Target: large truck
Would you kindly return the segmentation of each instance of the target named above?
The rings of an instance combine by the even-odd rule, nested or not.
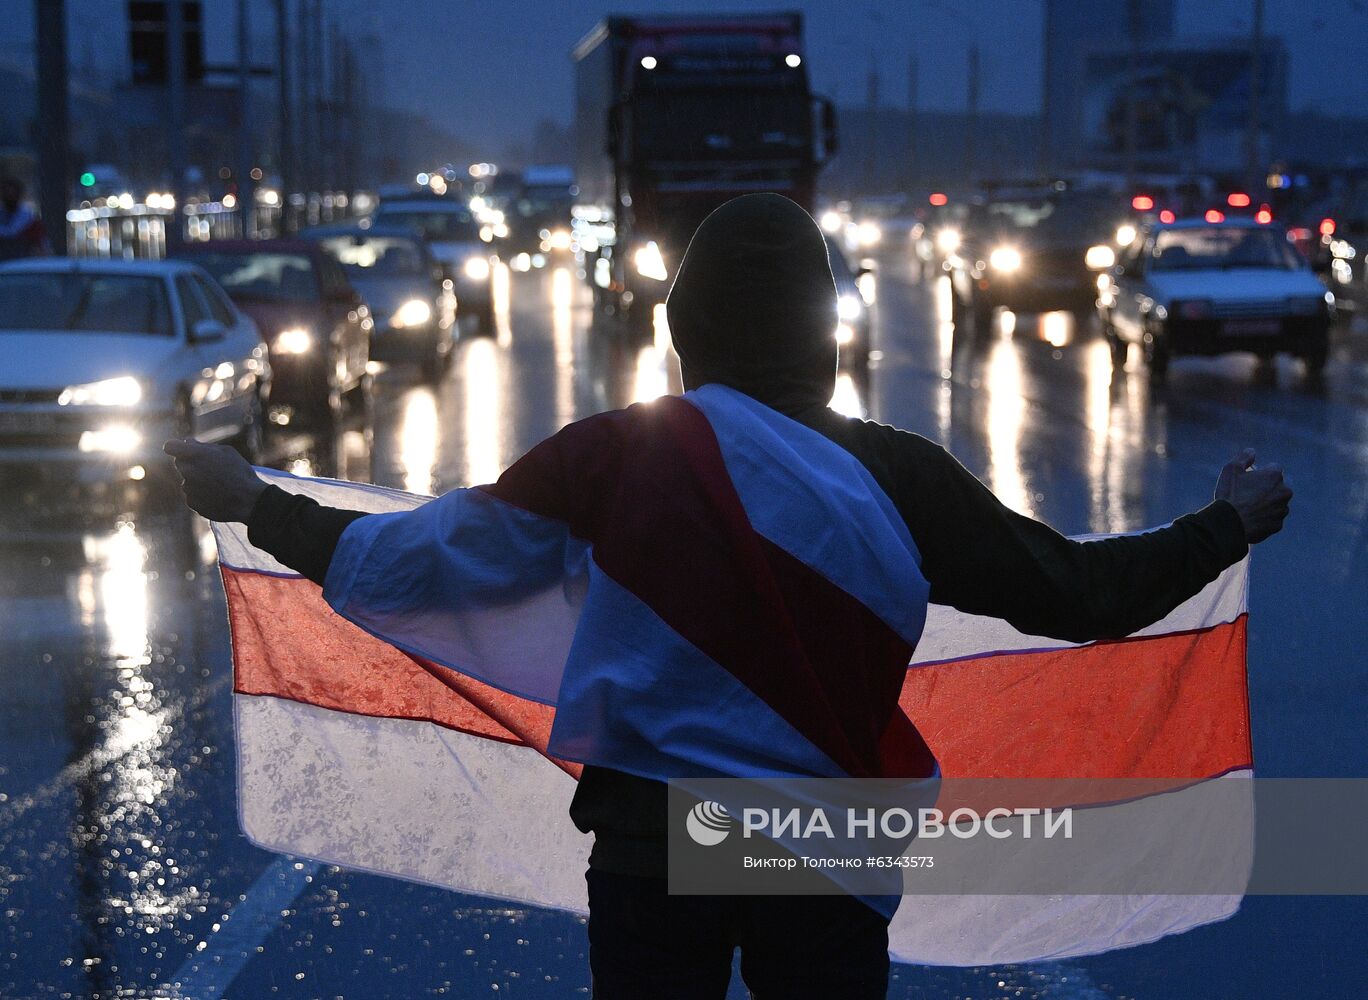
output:
[[[812,210],[818,171],[836,149],[835,115],[830,101],[811,92],[803,53],[801,13],[659,17],[609,16],[571,52],[576,66],[576,176],[580,189],[576,217],[593,238],[584,242],[596,303],[604,312],[617,314],[639,335],[650,332],[654,307],[663,300],[690,237],[705,216],[728,199],[748,192],[778,192]]]

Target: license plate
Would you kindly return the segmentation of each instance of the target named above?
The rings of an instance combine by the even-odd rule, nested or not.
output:
[[[54,430],[56,422],[50,414],[42,413],[16,412],[0,412],[0,433],[41,433]]]
[[[1223,333],[1230,336],[1276,336],[1281,332],[1282,326],[1281,321],[1276,319],[1251,319],[1247,320],[1227,320],[1223,326]]]

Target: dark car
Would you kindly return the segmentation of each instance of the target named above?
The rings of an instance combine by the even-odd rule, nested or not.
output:
[[[273,379],[270,404],[312,417],[337,415],[345,394],[367,391],[372,321],[359,293],[353,288],[339,262],[312,242],[297,240],[240,241],[227,240],[185,245],[176,255],[201,267],[217,280],[237,305],[255,321],[268,347]]]
[[[493,278],[494,270],[494,251],[489,240],[482,237],[482,225],[465,202],[448,197],[414,195],[403,198],[394,198],[383,200],[371,218],[376,226],[411,228],[421,233],[431,253],[445,269],[454,286],[459,308],[463,316],[475,315],[482,330],[493,333],[494,321]]]
[[[418,231],[404,228],[356,224],[348,226],[328,226],[302,231],[299,237],[315,242],[340,261],[348,279],[368,304],[373,321],[371,357],[378,360],[419,363],[427,379],[437,380],[444,371],[454,345],[456,302],[452,281],[432,254]]]
[[[1096,296],[1096,273],[1114,263],[1113,242],[1122,213],[1112,195],[1046,189],[994,196],[992,200],[972,206],[965,219],[958,246],[946,258],[952,286],[952,310],[957,321],[970,312],[979,331],[985,331],[999,305],[1017,312],[1044,312],[1058,309],[1091,314]]]

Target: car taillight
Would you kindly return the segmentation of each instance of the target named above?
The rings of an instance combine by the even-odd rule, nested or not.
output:
[[[1132,198],[1132,208],[1138,211],[1149,211],[1153,209],[1154,205],[1154,200],[1151,196],[1144,194],[1138,194]]]
[[[1175,213],[1166,209],[1160,212],[1159,217],[1161,223],[1169,224],[1173,223],[1176,219]]]
[[[1325,218],[1320,221],[1319,230],[1320,234],[1324,236],[1329,236],[1334,234],[1336,230],[1336,224],[1334,219],[1330,218]]]
[[[1242,192],[1231,192],[1227,198],[1227,203],[1230,207],[1243,208],[1251,206],[1251,199],[1249,195]]]
[[[1266,205],[1260,208],[1255,217],[1257,222],[1261,224],[1268,224],[1272,222],[1273,216],[1271,211]]]
[[[1225,221],[1225,214],[1216,209],[1210,209],[1205,212],[1204,218],[1207,223],[1215,224]]]

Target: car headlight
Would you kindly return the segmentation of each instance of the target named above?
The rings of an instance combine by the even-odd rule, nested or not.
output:
[[[469,279],[475,281],[482,281],[488,278],[491,270],[488,258],[478,255],[467,258],[462,266],[463,274]]]
[[[142,397],[142,389],[140,383],[130,375],[65,388],[58,396],[58,405],[131,407],[137,405]]]
[[[82,452],[95,452],[124,454],[134,451],[141,443],[141,435],[132,427],[124,425],[112,425],[100,429],[83,431],[78,442],[78,449]]]
[[[860,319],[864,306],[860,298],[854,295],[846,294],[839,296],[837,306],[838,320],[847,323]]]
[[[828,210],[821,215],[820,221],[820,225],[823,230],[828,233],[833,234],[837,233],[842,227],[843,221],[839,213],[833,210]]]
[[[1115,263],[1115,254],[1111,247],[1104,245],[1094,245],[1087,250],[1085,256],[1085,263],[1088,268],[1095,270],[1102,270],[1112,267]]]
[[[1130,224],[1123,224],[1118,227],[1115,236],[1115,241],[1118,246],[1126,247],[1133,243],[1138,233],[1136,227]]]
[[[859,224],[857,231],[859,243],[863,246],[871,246],[879,243],[882,238],[882,229],[877,223],[870,221],[866,221]]]
[[[834,335],[836,343],[841,346],[845,346],[853,342],[855,338],[855,330],[847,323],[843,322],[837,324]]]
[[[935,236],[935,245],[939,252],[947,255],[955,252],[961,245],[961,234],[954,228],[946,227],[938,231]]]
[[[394,314],[390,321],[391,327],[399,329],[427,324],[432,318],[432,309],[428,303],[419,299],[412,299],[405,302]]]
[[[1017,271],[1022,266],[1022,257],[1019,251],[1012,247],[999,247],[992,250],[989,257],[989,263],[994,270],[1006,273]]]
[[[308,330],[301,328],[288,328],[280,332],[276,337],[273,348],[279,355],[301,355],[306,353],[312,348],[312,337]]]
[[[550,248],[554,250],[566,250],[570,248],[571,244],[571,235],[569,231],[564,229],[556,229],[551,232],[549,236],[548,241]]]
[[[651,241],[636,250],[633,259],[638,273],[644,277],[659,281],[667,281],[668,273],[660,249],[655,241]]]

